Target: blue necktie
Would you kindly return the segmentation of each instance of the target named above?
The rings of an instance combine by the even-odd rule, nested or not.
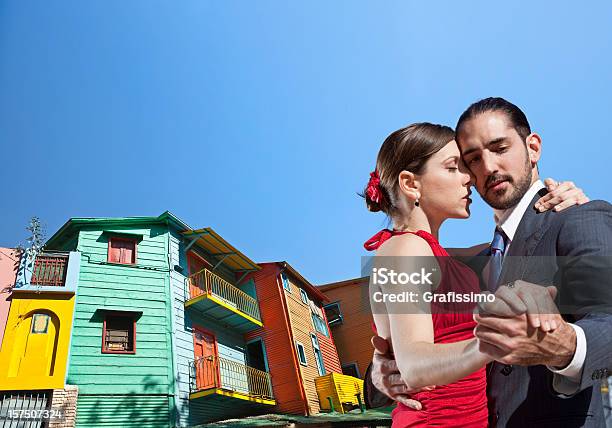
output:
[[[491,244],[491,253],[489,265],[489,273],[488,288],[490,292],[494,293],[497,289],[499,284],[498,284],[502,268],[502,264],[506,245],[506,237],[503,231],[496,227],[493,240]]]

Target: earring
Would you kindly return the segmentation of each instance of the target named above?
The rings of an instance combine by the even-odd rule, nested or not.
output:
[[[415,202],[415,207],[419,207],[420,203],[419,205],[419,199],[417,198]]]

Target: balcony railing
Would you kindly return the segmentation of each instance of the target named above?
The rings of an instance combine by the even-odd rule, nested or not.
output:
[[[221,299],[229,305],[257,320],[261,321],[257,300],[252,297],[224,279],[207,269],[203,269],[187,278],[190,299],[198,297],[204,294],[212,295]]]
[[[61,287],[65,285],[67,266],[69,257],[68,254],[38,254],[35,259],[30,285],[47,286],[54,286]]]
[[[258,398],[266,400],[273,400],[273,393],[271,379],[269,373],[254,368],[219,356],[209,356],[196,358],[191,364],[192,381],[191,384],[191,393],[213,388],[220,388],[244,394],[254,398]]]

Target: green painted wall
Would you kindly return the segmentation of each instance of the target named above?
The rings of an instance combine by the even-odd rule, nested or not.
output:
[[[172,353],[170,288],[168,258],[168,234],[166,225],[159,225],[138,229],[117,225],[105,230],[91,226],[81,229],[78,235],[78,250],[82,252],[81,269],[77,297],[67,384],[79,385],[77,426],[173,426],[174,380]],[[143,312],[136,322],[136,355],[101,354],[103,313],[102,309]],[[114,232],[143,235],[137,249],[137,264],[133,266],[107,264],[108,237]]]
[[[148,427],[169,427],[169,401],[167,395],[148,395],[88,396],[79,396],[78,403],[76,425],[80,427]]]

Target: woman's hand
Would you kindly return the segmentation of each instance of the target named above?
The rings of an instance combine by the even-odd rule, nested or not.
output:
[[[527,323],[534,329],[540,329],[541,331],[551,333],[559,327],[559,312],[555,303],[555,299],[557,295],[557,288],[553,286],[543,286],[522,280],[517,280],[500,286],[495,293],[495,301],[479,305],[480,313],[511,318],[518,316],[525,315]]]
[[[549,192],[536,202],[535,207],[538,211],[543,212],[551,209],[557,212],[574,205],[580,205],[588,202],[591,200],[583,193],[582,189],[576,187],[572,181],[567,182],[557,183],[553,178],[548,178],[543,182]]]

